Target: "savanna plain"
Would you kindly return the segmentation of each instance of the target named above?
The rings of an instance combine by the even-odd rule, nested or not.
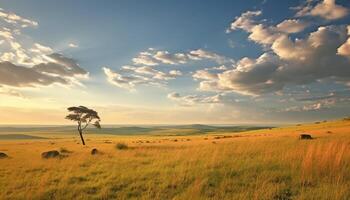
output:
[[[169,129],[169,135],[165,133],[112,135],[106,133],[96,134],[92,132],[85,135],[87,145],[80,144],[78,133],[64,134],[52,132],[44,138],[42,133],[32,132],[33,139],[16,135],[17,139],[0,139],[0,151],[5,153],[10,157],[0,159],[0,199],[161,199],[248,199],[265,200],[313,199],[346,200],[350,199],[350,119],[343,119],[335,121],[323,122],[234,132],[213,130],[209,132],[192,134],[182,134],[185,129]],[[62,155],[58,158],[42,159],[41,153],[50,150],[57,150]],[[309,140],[300,140],[299,135],[303,133],[309,134],[314,138]],[[92,156],[91,150],[95,148],[99,151]]]

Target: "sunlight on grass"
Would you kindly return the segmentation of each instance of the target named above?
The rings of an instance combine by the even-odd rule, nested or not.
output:
[[[89,141],[86,147],[76,144],[73,139],[61,139],[52,144],[48,141],[1,141],[0,151],[6,152],[11,158],[0,159],[0,199],[161,199],[318,199],[350,199],[350,121],[341,121],[292,127],[278,128],[270,130],[260,130],[239,134],[234,137],[218,137],[214,134],[203,136],[181,136],[171,137],[161,136],[157,137],[153,136],[110,137],[106,143],[106,138],[94,138]],[[57,150],[68,156],[63,158],[41,159],[40,154],[48,150]],[[298,140],[298,134],[308,131],[317,139],[311,140]],[[101,154],[93,156],[89,152],[96,147]],[[119,151],[118,144],[126,147]]]

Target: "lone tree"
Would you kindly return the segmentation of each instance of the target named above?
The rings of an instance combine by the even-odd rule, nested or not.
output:
[[[99,117],[97,112],[93,110],[83,106],[80,106],[76,107],[70,107],[66,109],[70,112],[72,112],[66,116],[66,119],[73,120],[71,121],[75,121],[78,123],[78,127],[77,128],[83,145],[85,145],[85,142],[83,136],[83,130],[87,128],[89,124],[91,124],[100,129],[101,128],[100,123],[100,117]]]

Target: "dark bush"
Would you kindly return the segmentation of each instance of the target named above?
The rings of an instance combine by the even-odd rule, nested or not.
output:
[[[72,151],[70,151],[67,149],[62,147],[61,149],[60,147],[60,153],[72,153]]]
[[[4,158],[8,158],[8,155],[2,152],[0,152],[0,159]]]
[[[301,134],[299,137],[299,139],[304,140],[308,140],[313,139],[311,135],[307,134]]]
[[[55,150],[51,151],[43,152],[41,155],[41,157],[46,159],[51,158],[55,158],[60,156],[60,153],[58,151]]]
[[[92,149],[91,154],[91,155],[95,155],[99,153],[99,152],[96,148]]]
[[[124,143],[117,143],[116,146],[117,149],[121,150],[128,149],[128,145]]]

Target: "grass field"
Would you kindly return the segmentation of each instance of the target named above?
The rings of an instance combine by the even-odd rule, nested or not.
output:
[[[10,158],[0,159],[0,199],[163,199],[250,199],[263,200],[314,199],[345,200],[350,199],[350,120],[341,120],[337,121],[317,123],[237,133],[225,133],[212,131],[204,134],[196,135],[183,135],[169,136],[143,135],[121,136],[90,134],[86,135],[87,145],[77,144],[79,140],[78,135],[57,139],[11,140],[0,140],[0,151],[8,154]],[[42,159],[40,155],[43,151],[54,150],[65,150],[65,158]],[[299,134],[305,132],[310,134],[316,139],[310,140],[298,140]],[[128,149],[116,149],[116,143],[124,143],[128,145]],[[97,155],[90,155],[92,148],[96,148],[102,153]]]

